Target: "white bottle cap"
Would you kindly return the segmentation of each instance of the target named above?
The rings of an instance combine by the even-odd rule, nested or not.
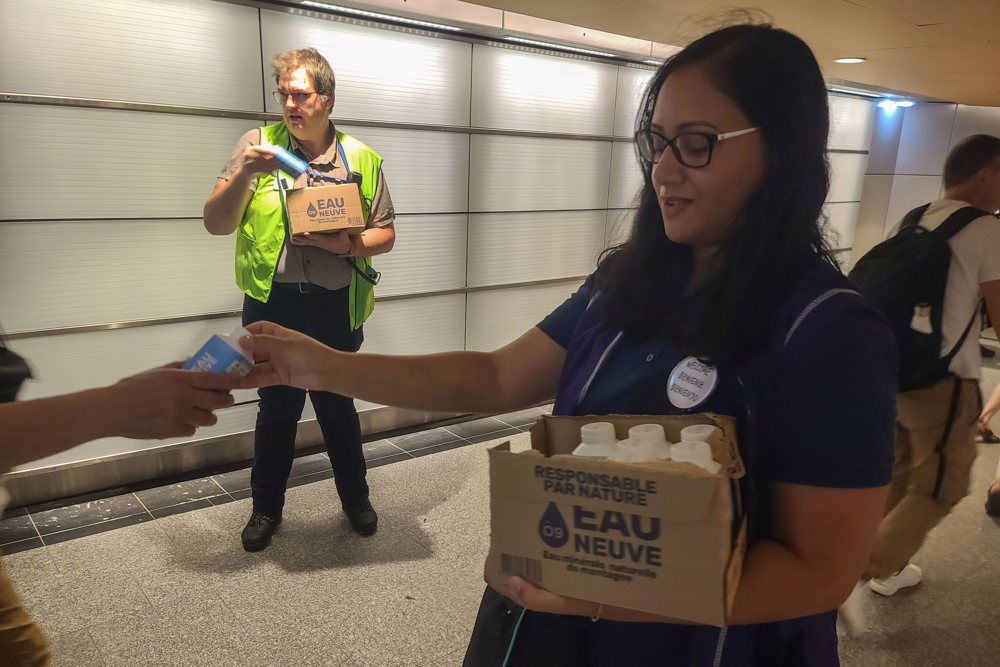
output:
[[[670,460],[670,444],[665,437],[665,432],[662,425],[658,424],[640,424],[629,428],[629,439],[647,443],[652,447],[654,460]]]
[[[591,444],[614,444],[616,440],[615,430],[613,424],[609,422],[591,422],[582,426],[580,430],[582,443]]]
[[[573,455],[595,458],[607,458],[612,452],[616,443],[616,436],[613,424],[606,422],[592,422],[581,426],[581,442],[573,451]]]
[[[710,445],[706,442],[685,440],[671,446],[671,459],[680,462],[690,462],[712,473],[716,473],[721,469],[721,465],[712,458],[712,453]]]
[[[696,441],[707,442],[714,433],[719,430],[716,426],[709,424],[694,424],[681,429],[680,433],[681,441]]]
[[[626,439],[617,443],[616,447],[608,459],[621,462],[644,462],[656,460],[656,454],[653,446],[649,442],[638,440]]]
[[[654,444],[665,441],[665,433],[661,424],[640,424],[629,428],[629,439],[647,442]]]

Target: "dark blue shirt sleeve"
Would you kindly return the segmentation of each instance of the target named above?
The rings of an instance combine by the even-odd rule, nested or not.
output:
[[[581,317],[585,312],[592,297],[593,276],[590,276],[573,294],[539,323],[536,325],[539,329],[564,349],[568,349],[574,331]]]
[[[884,486],[891,481],[895,432],[895,405],[898,373],[896,344],[886,322],[856,294],[839,294],[816,308],[805,317],[782,348],[774,386],[762,405],[760,453],[767,476],[773,481],[825,487],[862,488]]]

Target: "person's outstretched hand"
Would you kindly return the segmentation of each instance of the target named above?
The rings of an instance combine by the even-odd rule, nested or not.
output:
[[[216,424],[217,418],[212,411],[233,405],[234,399],[229,391],[240,386],[241,378],[229,374],[181,370],[182,362],[176,362],[126,378],[106,388],[108,395],[108,416],[116,425],[115,432],[125,437],[140,439],[158,439],[192,435],[198,427]]]
[[[260,321],[245,326],[250,335],[242,337],[239,344],[252,353],[255,364],[252,370],[243,380],[243,387],[263,387],[275,385],[288,385],[306,389],[323,389],[322,382],[326,366],[336,354],[332,349],[306,335],[267,321]]]

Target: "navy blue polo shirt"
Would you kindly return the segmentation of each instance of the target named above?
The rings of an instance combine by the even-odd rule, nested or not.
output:
[[[679,391],[675,380],[693,358],[675,343],[659,340],[638,341],[605,328],[593,277],[537,326],[567,352],[554,410],[554,414],[679,414],[713,411],[736,419],[738,443],[748,474],[741,482],[747,507],[750,543],[766,533],[769,510],[768,485],[777,482],[836,488],[868,488],[888,485],[892,474],[898,368],[895,341],[882,316],[869,306],[834,268],[818,264],[789,289],[784,304],[773,321],[766,346],[751,358],[695,376],[712,377],[715,386],[692,401],[671,400],[670,393]],[[722,665],[838,665],[835,625],[836,611],[774,623],[729,627],[723,634],[717,627],[610,623],[591,632],[588,651],[598,665],[603,654],[620,657],[622,643],[648,647],[651,657],[666,649],[678,657],[677,664],[709,664],[721,642]],[[644,660],[644,652],[628,659]]]

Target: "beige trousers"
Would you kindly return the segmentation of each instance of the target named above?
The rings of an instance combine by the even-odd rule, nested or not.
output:
[[[42,667],[49,664],[50,656],[46,639],[41,629],[24,609],[0,560],[0,667]]]
[[[977,453],[975,445],[976,424],[981,408],[981,398],[978,380],[949,378],[930,387],[903,393],[897,397],[897,431],[894,470],[886,508],[864,578],[884,578],[902,569],[922,545],[927,535],[969,491],[971,469]]]

